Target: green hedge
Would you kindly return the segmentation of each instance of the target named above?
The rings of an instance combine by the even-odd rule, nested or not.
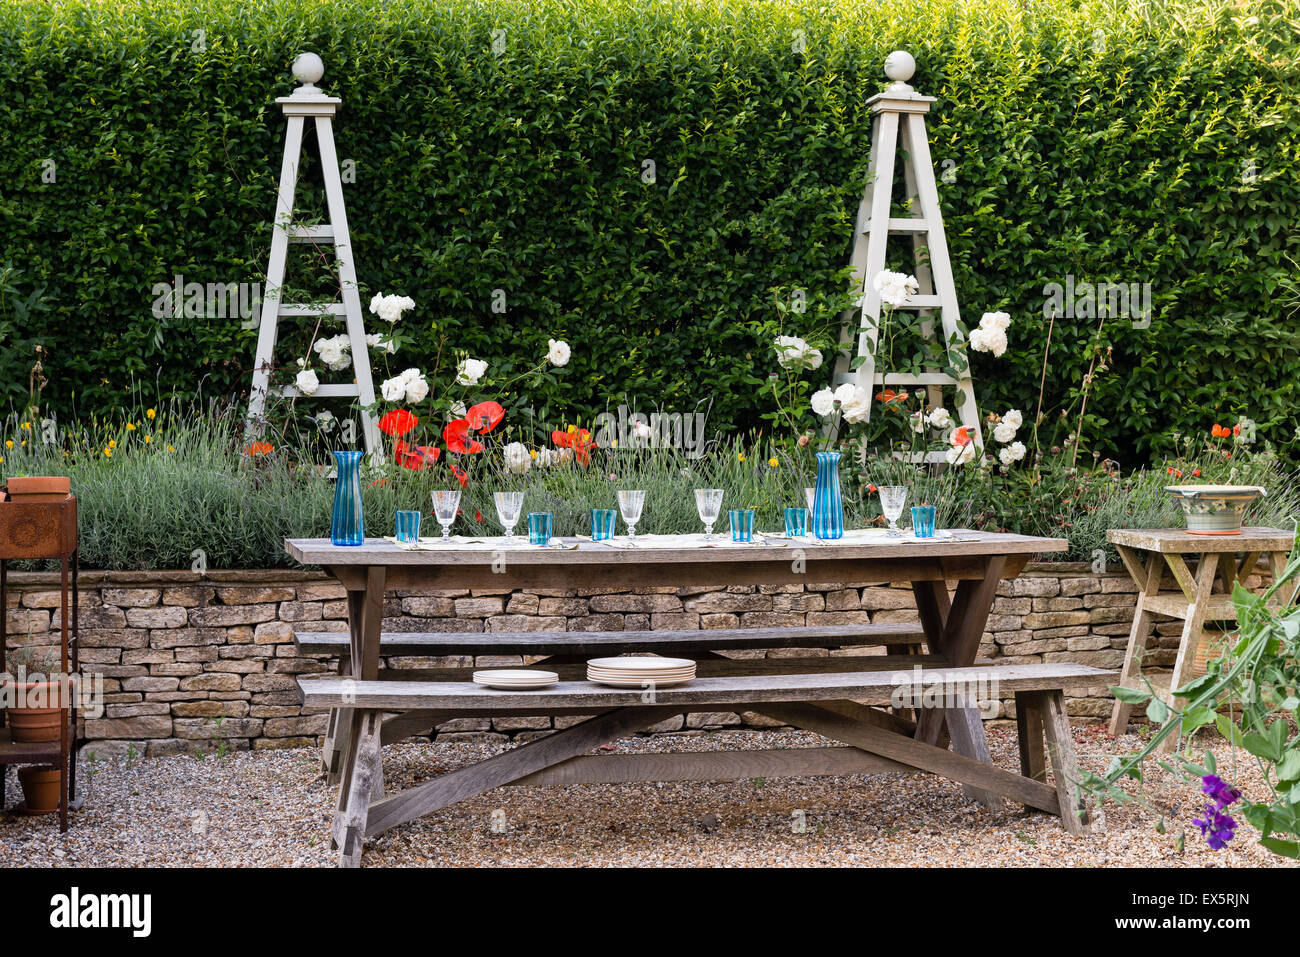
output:
[[[1114,354],[1089,403],[1088,437],[1109,454],[1148,453],[1168,429],[1198,430],[1245,413],[1269,439],[1294,449],[1300,341],[1291,328],[1300,195],[1295,3],[1264,0],[1249,23],[1235,4],[1187,2],[1155,5],[1069,0],[939,0],[842,2],[539,0],[530,3],[415,0],[389,5],[359,0],[22,2],[0,10],[0,260],[17,271],[0,317],[0,387],[21,403],[34,342],[49,348],[47,401],[66,419],[127,404],[133,385],[183,398],[246,390],[255,337],[234,319],[154,319],[152,287],[178,273],[197,282],[261,281],[284,129],[273,99],[291,91],[288,64],[304,48],[324,57],[326,90],[345,98],[337,129],[341,157],[356,160],[356,182],[346,187],[362,293],[401,291],[417,300],[417,316],[502,371],[531,362],[552,335],[575,344],[573,367],[526,398],[542,419],[586,420],[623,394],[679,411],[712,396],[714,427],[753,427],[763,409],[756,387],[773,363],[761,324],[775,318],[773,290],[808,289],[813,315],[840,293],[871,134],[865,99],[881,87],[884,54],[903,46],[918,58],[917,88],[938,98],[929,124],[949,236],[965,317],[999,307],[1016,318],[1006,358],[974,357],[983,406],[1035,409],[1045,332],[1043,286],[1067,279],[1152,284],[1153,318],[1147,330],[1116,319],[1102,333]],[[1092,320],[1058,322],[1047,372],[1048,410],[1069,403],[1087,366]],[[16,322],[11,304],[43,286],[45,307]],[[506,290],[509,314],[491,312],[492,290]],[[657,182],[642,183],[643,160],[655,160]],[[409,349],[401,367],[429,359]]]

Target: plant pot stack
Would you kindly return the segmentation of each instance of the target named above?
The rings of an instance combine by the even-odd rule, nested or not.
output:
[[[76,697],[63,691],[70,686],[59,680],[78,671],[77,626],[77,503],[67,477],[45,477],[12,477],[0,491],[0,608],[7,612],[0,630],[0,664],[4,709],[0,714],[0,766],[17,765],[25,802],[15,810],[32,815],[59,812],[60,830],[66,830],[75,783]],[[52,648],[42,657],[40,650],[20,644],[14,650],[9,647],[7,608],[7,563],[12,560],[42,560],[58,560],[61,569],[60,640],[57,656]],[[0,774],[0,808],[4,805],[5,777]],[[26,658],[11,668],[13,657]],[[14,636],[21,643],[26,636]]]

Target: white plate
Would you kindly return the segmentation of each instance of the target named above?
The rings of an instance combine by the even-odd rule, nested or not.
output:
[[[553,672],[538,670],[512,669],[475,671],[471,677],[474,683],[500,689],[525,690],[550,686],[558,681],[558,674]]]
[[[599,669],[608,669],[631,672],[675,670],[694,667],[694,660],[651,656],[630,656],[628,657],[612,657],[592,659],[587,662],[587,666]]]
[[[689,670],[677,672],[623,672],[592,669],[588,669],[587,676],[594,676],[631,679],[638,678],[679,678],[694,677],[696,673],[694,670]]]
[[[690,677],[681,677],[668,679],[650,678],[644,676],[623,678],[589,676],[588,680],[594,683],[621,688],[644,688],[648,683],[652,683],[655,687],[666,687],[681,684],[694,679]]]

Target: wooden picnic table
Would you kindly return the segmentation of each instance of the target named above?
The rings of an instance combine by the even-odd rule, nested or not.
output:
[[[935,771],[963,784],[966,793],[991,807],[1003,796],[1062,815],[1066,828],[1082,834],[1089,821],[1064,779],[1077,774],[1059,689],[1066,686],[1106,684],[1111,673],[1073,664],[1007,666],[996,676],[1030,715],[1021,728],[1022,776],[992,766],[975,700],[960,697],[951,707],[917,708],[914,722],[896,705],[900,680],[883,675],[884,669],[960,680],[986,672],[972,668],[1000,579],[1016,577],[1034,555],[1066,549],[1063,539],[971,532],[966,539],[899,543],[878,541],[795,542],[628,549],[566,538],[565,547],[436,545],[413,550],[379,538],[354,547],[333,546],[327,539],[289,539],[285,549],[300,563],[320,566],[342,583],[347,593],[348,624],[343,673],[337,678],[305,677],[299,682],[307,706],[331,706],[333,747],[342,755],[339,809],[332,837],[345,864],[359,861],[361,839],[502,784],[724,778],[749,771],[759,775],[849,773],[883,769]],[[793,628],[789,648],[872,643],[867,629],[882,629],[886,655],[828,660],[843,667],[828,673],[825,659],[737,660],[701,649],[698,678],[682,687],[660,689],[647,706],[643,691],[603,688],[584,681],[579,657],[564,658],[566,637],[580,649],[651,650],[652,633],[547,633],[500,636],[511,654],[527,650],[531,640],[562,672],[560,684],[538,691],[492,691],[440,672],[430,680],[382,680],[380,664],[389,646],[436,656],[440,647],[497,655],[493,634],[381,634],[385,589],[631,589],[655,586],[773,585],[803,583],[909,582],[917,603],[920,649],[908,646],[907,626],[863,625],[855,637],[837,638],[809,625],[807,645]],[[481,715],[597,715],[591,719],[396,795],[384,795],[379,746],[432,722]],[[716,710],[715,706],[760,712],[849,745],[845,748],[643,756],[586,754],[595,746],[684,712]],[[683,640],[707,647],[710,631],[663,633],[668,654]],[[1043,735],[1058,779],[1056,789],[1044,784]],[[743,630],[727,629],[718,647],[738,647]],[[919,650],[916,673],[897,655]],[[863,702],[896,706],[891,711],[865,706]],[[763,635],[768,646],[784,636]]]
[[[1121,686],[1137,688],[1142,680],[1142,658],[1157,614],[1183,621],[1176,659],[1168,685],[1152,680],[1152,689],[1169,704],[1181,704],[1170,693],[1204,672],[1206,661],[1216,650],[1205,625],[1220,622],[1227,630],[1236,622],[1236,610],[1231,598],[1234,584],[1250,578],[1262,558],[1275,576],[1283,569],[1295,538],[1294,531],[1263,527],[1243,527],[1240,535],[1208,535],[1191,533],[1184,529],[1111,529],[1107,535],[1139,589],[1120,680]],[[1113,707],[1109,730],[1113,736],[1125,732],[1133,707],[1117,699]],[[1161,750],[1168,751],[1177,746],[1178,736],[1171,734],[1162,743]]]

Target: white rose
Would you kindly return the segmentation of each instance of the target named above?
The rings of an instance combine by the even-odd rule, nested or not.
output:
[[[778,336],[774,343],[778,364],[785,368],[805,368],[815,370],[821,366],[823,359],[821,352],[809,346],[805,340],[799,337],[787,336]]]
[[[462,419],[467,417],[467,409],[464,403],[458,401],[453,404],[449,411],[449,416],[448,421],[452,421],[456,419]]]
[[[837,388],[833,394],[834,399],[842,404],[852,401],[858,387],[852,383],[846,383]]]
[[[946,429],[950,427],[952,422],[949,412],[943,407],[937,407],[929,413],[927,420],[929,425],[933,428],[938,429]]]
[[[1004,331],[996,327],[986,328],[981,327],[972,332],[969,341],[971,349],[975,351],[991,353],[995,356],[1000,356],[1007,350],[1007,338]]]
[[[975,446],[973,442],[964,445],[952,446],[945,453],[946,460],[949,465],[958,466],[968,462],[975,456]]]
[[[562,340],[548,339],[548,344],[547,361],[553,365],[559,367],[566,365],[571,357],[571,350],[568,344]]]
[[[335,417],[329,410],[324,410],[313,417],[317,425],[323,432],[331,432],[337,423]]]
[[[1010,318],[1009,314],[1002,312],[991,312],[983,314],[980,321],[980,328],[986,329],[996,329],[1004,331],[1010,326]]]
[[[1027,450],[1023,443],[1017,441],[1012,443],[1008,448],[1012,454],[1013,460],[1018,461],[1022,459],[1026,456]]]
[[[1004,421],[996,426],[993,432],[993,437],[995,441],[1002,443],[1010,442],[1015,436],[1017,429]]]
[[[830,388],[824,388],[812,394],[810,402],[813,411],[818,415],[824,417],[830,415],[834,409],[835,394]]]
[[[841,409],[845,422],[852,424],[868,421],[870,413],[870,394],[865,390],[859,387],[853,387],[853,393],[847,402],[841,400]]]
[[[883,270],[874,279],[873,286],[883,302],[895,308],[902,306],[909,295],[913,294],[918,290],[919,286],[915,277],[900,273]]]
[[[391,324],[400,320],[404,311],[414,308],[414,301],[408,297],[400,296],[395,294],[386,296],[378,294],[371,299],[370,310],[378,316]]]
[[[477,384],[488,368],[488,363],[482,360],[466,358],[459,362],[456,380],[457,384],[469,386]]]
[[[382,349],[390,354],[396,352],[396,344],[390,337],[376,333],[366,335],[367,346],[372,349]]]
[[[503,452],[504,461],[508,470],[517,474],[524,474],[531,468],[532,460],[529,452],[526,446],[519,442],[511,442],[504,447]]]
[[[1003,467],[1010,467],[1015,460],[1012,453],[1010,446],[1008,446],[1001,449],[998,454],[999,459]]]
[[[1012,409],[1004,413],[1001,418],[1003,423],[1010,424],[1012,428],[1018,430],[1023,423],[1023,414],[1018,410]]]
[[[320,385],[319,380],[315,372],[309,369],[298,372],[295,381],[296,386],[299,392],[307,396],[314,395],[317,391]]]
[[[417,374],[415,377],[406,379],[405,391],[406,402],[410,404],[415,404],[423,401],[428,395],[430,390],[427,380],[421,375]]]
[[[407,382],[401,375],[387,380],[381,384],[381,394],[383,399],[388,402],[400,402],[405,398],[407,389]]]

